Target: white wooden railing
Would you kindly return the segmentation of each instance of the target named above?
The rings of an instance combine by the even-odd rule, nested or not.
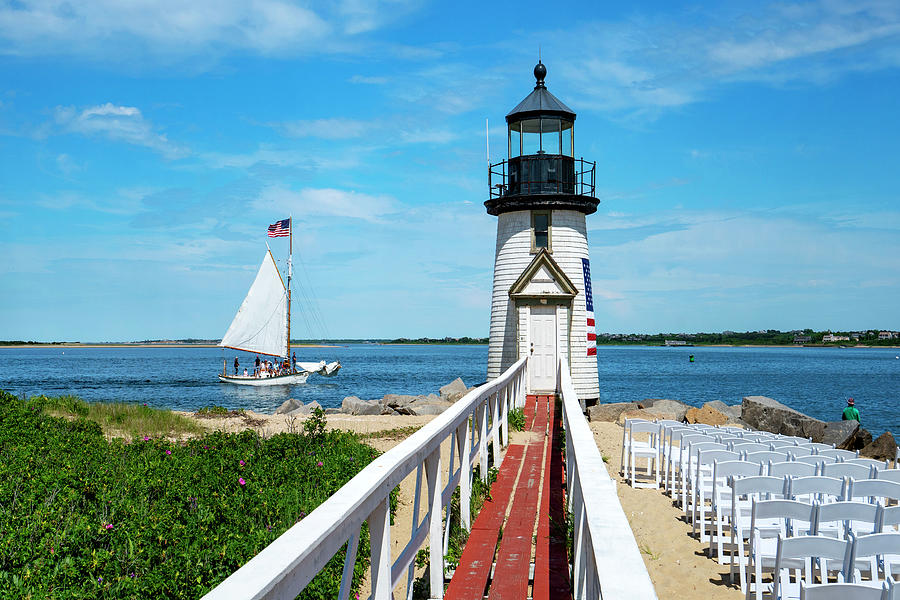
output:
[[[562,411],[566,437],[565,454],[569,509],[574,519],[574,554],[572,568],[573,596],[575,600],[600,598],[607,600],[656,599],[656,594],[635,539],[617,495],[615,481],[610,478],[581,407],[569,374],[569,368],[565,359],[560,359],[558,373],[558,384],[562,397]]]
[[[492,445],[494,466],[500,466],[500,446],[508,444],[508,410],[524,405],[528,360],[523,357],[498,378],[471,391],[446,411],[407,439],[375,460],[305,518],[293,526],[204,597],[208,600],[294,598],[346,543],[347,547],[339,598],[348,599],[362,523],[368,522],[371,550],[371,597],[379,600],[391,598],[393,589],[406,578],[407,598],[411,597],[415,555],[428,538],[430,562],[430,598],[443,598],[444,571],[443,560],[449,539],[450,501],[455,488],[460,488],[460,515],[454,515],[467,531],[471,526],[469,512],[473,465],[479,461],[481,477],[486,479],[488,468],[488,443]],[[412,527],[408,541],[396,560],[391,563],[390,494],[414,469],[417,475]],[[442,485],[441,444],[450,439],[449,474],[446,485]],[[427,483],[428,514],[418,522],[423,473]],[[441,509],[447,512],[445,526]]]

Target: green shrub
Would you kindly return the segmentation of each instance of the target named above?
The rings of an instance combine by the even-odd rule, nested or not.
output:
[[[0,390],[0,586],[4,598],[96,598],[201,597],[321,503],[373,459],[377,453],[348,432],[316,430],[316,435],[279,434],[265,440],[253,432],[235,434],[215,433],[176,444],[146,435],[129,444],[120,439],[106,441],[98,424],[82,419],[70,420],[46,415],[42,409],[51,399],[39,398],[26,402]],[[338,553],[300,596],[307,598],[336,597],[344,555]],[[355,570],[356,585],[368,563],[368,534],[364,527]]]
[[[525,423],[524,408],[518,408],[508,412],[508,420],[509,428],[515,431],[520,431],[524,430]]]

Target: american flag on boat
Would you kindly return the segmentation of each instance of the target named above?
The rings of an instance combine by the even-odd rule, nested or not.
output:
[[[286,237],[290,235],[290,219],[284,219],[268,226],[268,237]]]
[[[586,324],[587,346],[587,356],[596,356],[597,351],[594,312],[589,259],[582,258],[583,271],[586,308]]]

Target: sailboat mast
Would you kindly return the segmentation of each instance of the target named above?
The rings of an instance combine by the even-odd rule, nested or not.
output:
[[[287,290],[288,294],[287,315],[287,357],[290,362],[291,350],[290,344],[291,342],[291,291],[290,287],[292,276],[292,235],[293,231],[292,222],[292,216],[289,216],[289,252],[288,271]]]

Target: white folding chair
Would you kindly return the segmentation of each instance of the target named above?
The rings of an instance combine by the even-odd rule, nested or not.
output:
[[[739,575],[742,592],[746,589],[747,579],[747,553],[751,532],[752,508],[756,500],[783,499],[788,484],[786,478],[778,478],[767,476],[751,476],[742,478],[731,478],[728,483],[731,488],[732,504],[729,519],[731,538],[729,547],[730,579],[733,583],[736,571]],[[761,522],[753,523],[757,529],[765,529],[769,537],[776,535],[782,531],[782,524],[776,519],[771,519],[765,523]]]
[[[677,501],[681,495],[680,483],[682,479],[681,467],[686,458],[689,444],[693,441],[714,441],[714,438],[705,434],[695,431],[675,430],[671,432],[668,445],[669,449],[667,453],[666,477],[667,481],[666,488],[671,496]],[[673,445],[677,442],[678,446]]]
[[[848,499],[863,499],[868,502],[879,502],[884,505],[888,505],[888,500],[893,500],[895,503],[900,501],[900,484],[892,481],[880,479],[859,479],[851,481],[848,497]]]
[[[845,480],[831,477],[813,476],[806,476],[789,478],[787,495],[789,499],[810,503],[816,502],[823,503],[830,503],[846,499],[848,485]]]
[[[790,447],[792,448],[797,446],[797,442],[795,440],[782,438],[781,437],[771,441],[770,444],[774,449],[785,447]]]
[[[883,507],[882,512],[882,519],[878,529],[879,532],[896,532],[900,531],[900,505],[897,506]]]
[[[748,557],[748,584],[746,588],[746,598],[749,600],[751,591],[755,592],[755,600],[762,600],[763,589],[762,574],[773,570],[776,557],[778,536],[789,537],[800,534],[809,535],[811,526],[815,521],[815,505],[789,500],[764,500],[753,502],[750,529],[751,533]],[[779,531],[773,537],[767,529],[757,527],[757,523],[768,522],[774,519],[778,523]]]
[[[895,469],[884,469],[877,471],[876,475],[877,479],[892,481],[900,483],[900,469],[893,468]]]
[[[710,535],[708,555],[717,557],[719,564],[726,564],[730,559],[725,557],[725,538],[724,531],[726,527],[730,527],[732,512],[732,489],[729,480],[747,477],[760,476],[762,469],[762,465],[740,460],[734,461],[716,461],[713,467],[711,517],[715,522],[715,533]],[[729,547],[730,556],[734,556],[733,550]]]
[[[823,476],[836,477],[849,477],[852,479],[868,479],[871,473],[871,468],[867,466],[845,462],[840,463],[823,464],[820,472]]]
[[[631,442],[630,438],[631,430],[631,425],[636,422],[651,422],[645,419],[626,419],[624,425],[621,452],[621,458],[620,462],[623,476],[626,472],[626,461],[627,457],[626,455],[627,449]]]
[[[692,511],[691,515],[692,525],[692,533],[697,531],[699,526],[699,539],[701,543],[707,542],[706,525],[707,500],[712,501],[714,462],[719,461],[740,461],[740,453],[719,449],[700,449],[698,453],[697,463],[693,472],[694,479],[691,485],[692,495]]]
[[[769,463],[767,472],[770,476],[779,477],[789,476],[798,477],[814,476],[817,472],[816,466],[794,461],[788,462]]]
[[[731,450],[738,452],[742,452],[747,454],[756,452],[769,451],[771,447],[766,443],[762,443],[743,440],[739,441],[731,442]]]
[[[828,537],[810,535],[801,537],[778,537],[776,553],[773,567],[772,598],[779,600],[790,598],[799,598],[800,582],[811,584],[816,582],[815,571],[818,566],[819,581],[827,582],[830,573],[835,573],[838,582],[843,583],[846,578],[845,569],[849,556],[851,544],[846,541]],[[794,581],[791,583],[791,572],[795,572]],[[799,577],[802,571],[803,577]]]
[[[832,444],[830,444],[811,442],[807,442],[805,443],[800,443],[799,446],[808,448],[812,449],[818,453],[821,451],[830,450],[834,449],[836,447]]]
[[[679,447],[674,445],[673,441],[679,441],[680,444],[681,435],[691,435],[694,431],[692,428],[683,424],[666,421],[661,423],[660,451],[661,453],[662,483],[664,492],[671,495],[673,486],[670,482],[669,474],[673,464],[673,452],[678,453]]]
[[[869,581],[876,585],[884,580],[879,576],[882,571],[886,578],[900,572],[900,533],[877,533],[860,536],[853,536],[850,564],[852,568],[852,582],[856,583]]]
[[[850,501],[840,501],[834,503],[818,505],[814,530],[814,534],[844,539],[851,539],[851,534],[864,535],[881,532],[883,524],[883,507],[879,504],[874,504]]]
[[[801,581],[799,600],[894,600],[886,583],[880,588],[860,584],[848,583],[837,583],[809,584]]]
[[[725,450],[725,445],[717,442],[692,440],[688,442],[686,450],[680,462],[681,486],[681,502],[686,518],[691,517],[693,508],[692,502],[693,494],[692,483],[695,476],[694,472],[698,459],[698,455],[701,450],[717,449],[721,450]]]
[[[812,456],[815,452],[813,448],[806,447],[806,446],[799,445],[797,446],[788,448],[789,452],[789,455],[793,458],[804,456]]]
[[[808,456],[803,456],[795,457],[794,461],[813,465],[820,469],[820,465],[828,463],[833,463],[838,462],[837,458],[819,455],[810,455]]]
[[[858,458],[846,459],[844,462],[851,464],[858,464],[871,467],[880,471],[881,470],[889,469],[889,461],[881,461],[869,458]]]
[[[858,457],[858,451],[854,451],[838,449],[832,449],[828,450],[819,450],[818,455],[824,456],[828,456],[833,457],[841,461],[856,458]]]
[[[627,462],[625,476],[626,482],[630,481],[631,486],[635,488],[658,488],[660,480],[658,439],[660,428],[658,424],[645,421],[637,421],[627,424],[630,430],[628,446],[626,450]],[[637,459],[642,458],[647,459],[647,476],[654,476],[654,483],[638,482],[636,478]],[[637,434],[646,434],[647,441],[636,438]]]
[[[777,450],[751,452],[745,455],[745,460],[762,464],[766,470],[770,462],[784,462],[788,460],[787,451]]]

